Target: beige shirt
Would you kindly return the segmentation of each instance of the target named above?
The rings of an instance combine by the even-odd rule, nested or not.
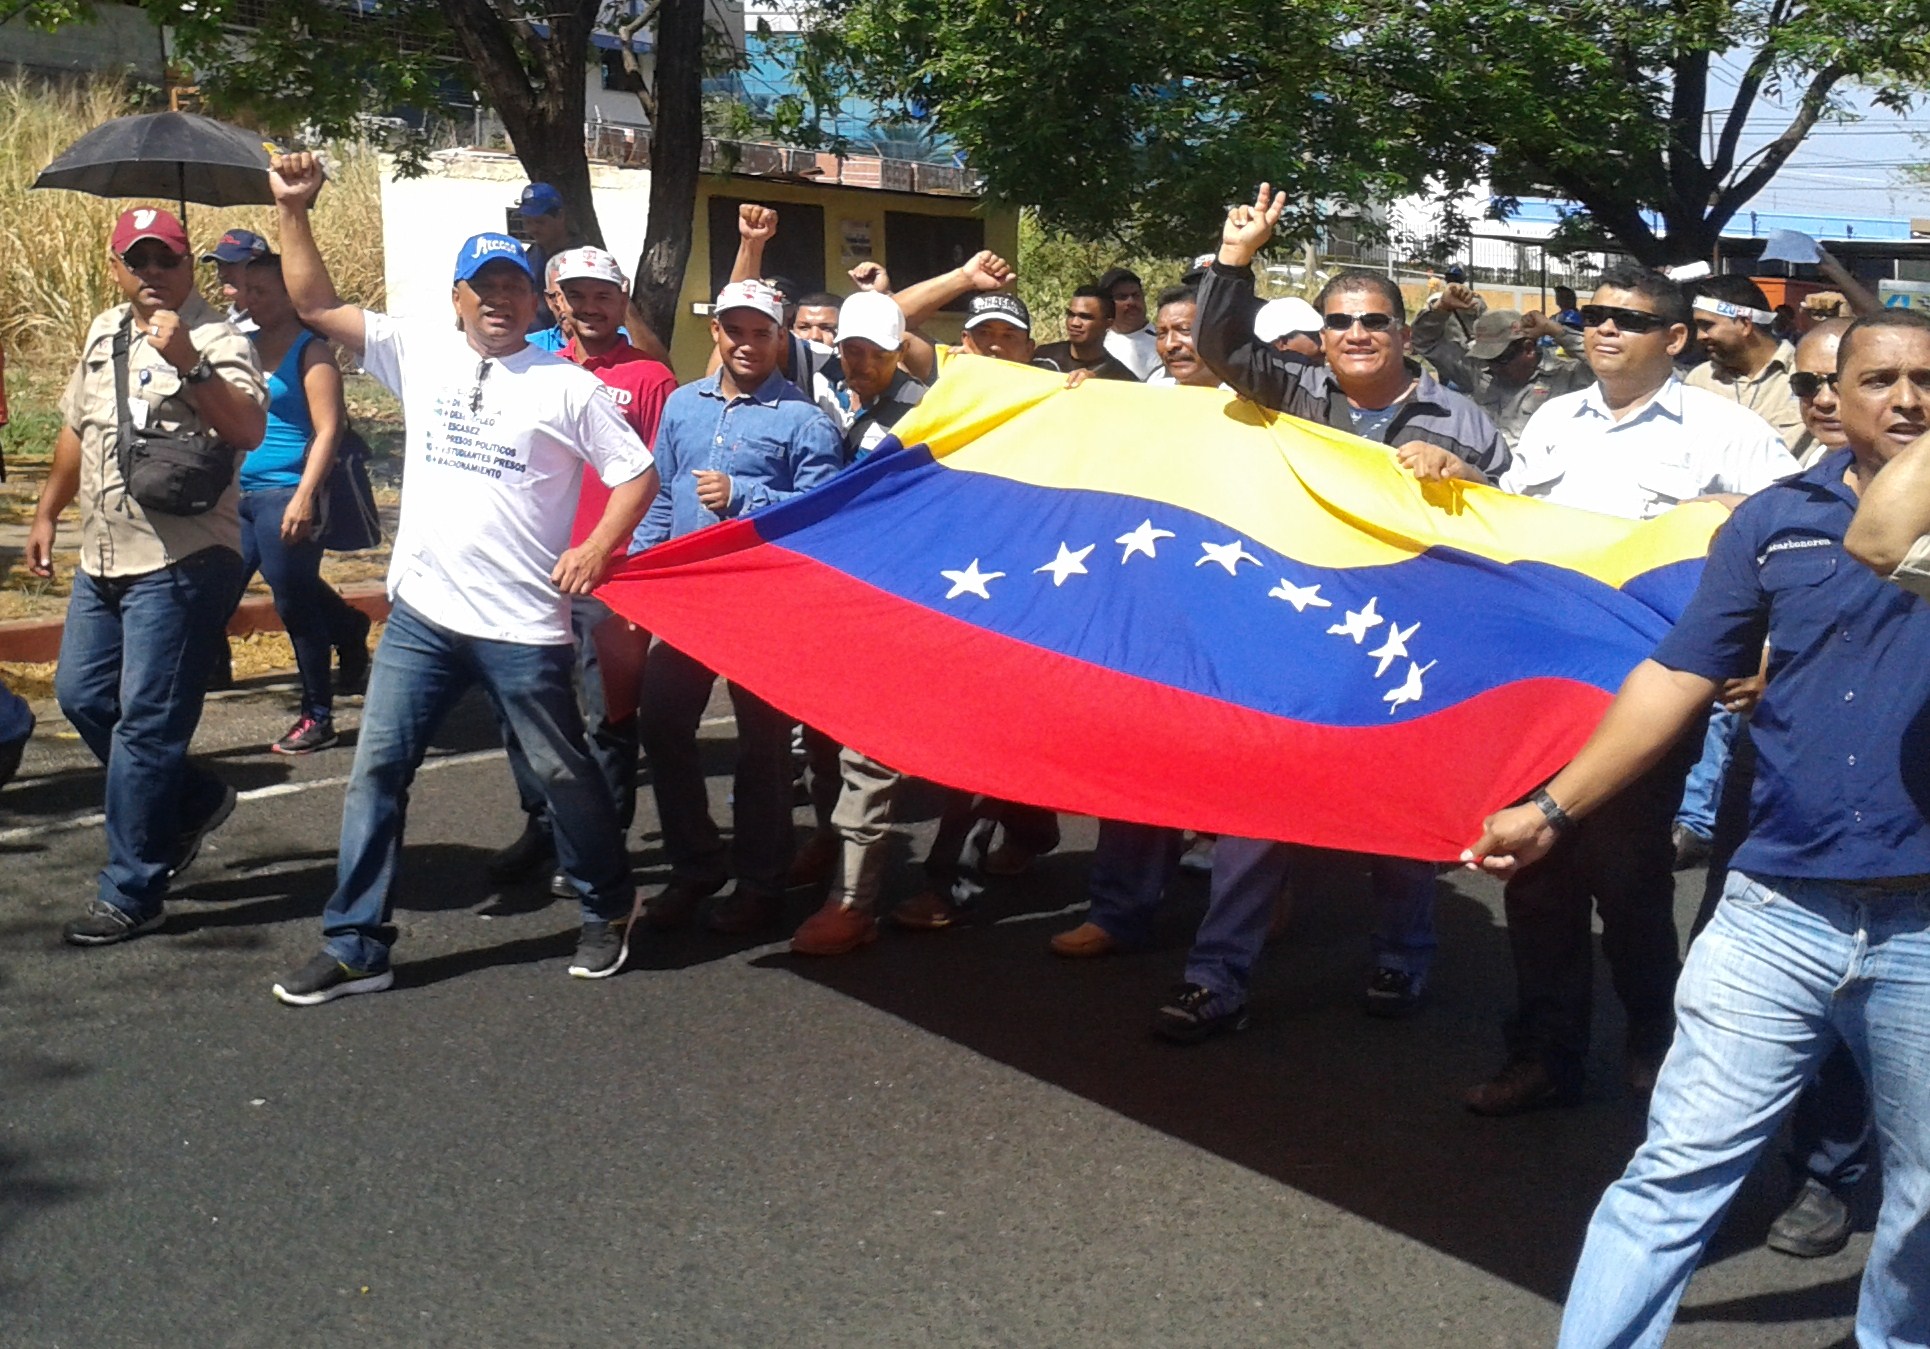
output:
[[[1802,422],[1799,402],[1790,387],[1789,374],[1793,368],[1795,352],[1791,343],[1783,340],[1767,363],[1754,376],[1735,377],[1710,360],[1695,368],[1683,379],[1687,385],[1730,398],[1761,416],[1775,427],[1792,454],[1798,454],[1806,432]]]
[[[1930,599],[1930,534],[1918,539],[1888,579],[1917,595]]]
[[[61,405],[66,426],[77,434],[82,445],[78,499],[81,515],[81,568],[90,575],[104,578],[134,576],[156,571],[216,545],[239,552],[238,488],[233,482],[213,509],[190,517],[147,512],[125,492],[118,461],[119,421],[112,353],[114,336],[130,315],[132,305],[122,304],[100,314],[90,327]],[[200,431],[205,426],[185,396],[183,378],[154,347],[136,337],[129,348],[129,396],[137,427],[171,431]],[[194,346],[213,366],[217,376],[244,391],[265,409],[268,394],[250,342],[198,295],[191,295],[179,311]]]

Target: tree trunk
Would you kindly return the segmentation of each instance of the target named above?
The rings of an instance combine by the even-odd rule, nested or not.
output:
[[[702,65],[705,11],[704,0],[663,0],[656,22],[655,115],[651,129],[651,177],[646,238],[635,271],[633,297],[637,310],[668,348],[672,344],[678,314],[678,302],[691,249],[702,142]]]

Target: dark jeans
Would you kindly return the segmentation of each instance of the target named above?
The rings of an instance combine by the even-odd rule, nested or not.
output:
[[[636,718],[632,716],[614,725],[608,719],[604,679],[593,631],[611,615],[608,607],[591,595],[571,597],[571,624],[575,642],[575,690],[587,732],[589,752],[611,795],[619,828],[627,832],[634,819],[639,749]],[[549,808],[536,775],[510,724],[505,720],[501,724],[504,744],[520,803],[532,827],[546,834],[554,833]]]
[[[1672,1001],[1680,964],[1673,912],[1674,897],[1672,825],[1680,804],[1686,772],[1702,750],[1704,728],[1699,724],[1657,765],[1582,821],[1540,861],[1507,883],[1505,907],[1517,982],[1517,1008],[1507,1027],[1508,1052],[1513,1060],[1540,1058],[1560,1081],[1578,1084],[1590,1039],[1594,964],[1591,905],[1599,908],[1603,930],[1602,944],[1615,989],[1627,1012],[1629,1050],[1659,1060],[1673,1033]]]
[[[350,648],[366,642],[370,620],[347,603],[319,574],[324,549],[313,540],[291,545],[283,542],[279,527],[295,488],[274,488],[240,493],[242,577],[235,590],[235,606],[258,569],[270,588],[275,606],[293,648],[300,679],[303,714],[327,720],[332,713],[331,648]]]
[[[1786,1160],[1796,1185],[1811,1178],[1845,1200],[1868,1171],[1872,1149],[1872,1108],[1867,1088],[1849,1047],[1839,1042],[1798,1098],[1790,1120],[1790,1147]],[[1691,945],[1709,920],[1723,893],[1734,852],[1746,835],[1757,758],[1747,723],[1742,722],[1719,794],[1715,829],[1703,903],[1692,932]]]
[[[645,667],[637,730],[649,767],[673,880],[698,885],[718,884],[729,872],[722,836],[711,814],[698,740],[699,724],[718,675],[688,655],[660,641],[653,643]],[[794,847],[790,750],[793,720],[738,684],[727,684],[736,719],[737,739],[734,784],[734,835],[729,856],[741,889],[768,895],[782,894]]]
[[[240,559],[225,547],[208,548],[170,567],[131,578],[102,579],[76,572],[63,633],[55,684],[60,709],[106,769],[105,796],[108,861],[99,876],[99,898],[140,920],[160,910],[182,835],[207,820],[225,797],[225,785],[187,757],[198,722],[215,646],[235,592]]]
[[[323,914],[324,947],[336,960],[361,971],[386,969],[396,933],[390,923],[410,785],[442,720],[469,688],[479,683],[520,740],[555,815],[558,862],[580,897],[583,920],[620,918],[628,913],[634,893],[629,862],[606,788],[590,758],[570,681],[572,657],[569,645],[529,645],[466,636],[441,628],[398,600],[375,653],[342,820],[337,887]]]

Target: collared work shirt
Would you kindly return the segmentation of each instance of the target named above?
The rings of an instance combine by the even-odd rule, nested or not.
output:
[[[753,394],[728,397],[721,391],[721,372],[681,387],[666,401],[656,447],[661,483],[659,494],[634,538],[633,552],[798,495],[835,475],[843,464],[842,436],[825,413],[779,372],[774,371]],[[714,513],[697,501],[696,471],[721,471],[731,478],[731,496],[722,513]]]
[[[103,579],[153,573],[215,545],[239,552],[238,485],[232,483],[211,510],[190,517],[148,512],[126,493],[119,466],[119,417],[112,352],[115,334],[129,320],[133,306],[123,303],[99,315],[90,327],[61,405],[65,425],[81,439],[81,462],[77,497],[81,518],[81,569]],[[185,380],[157,349],[136,334],[128,351],[130,405],[136,428],[174,432],[203,432],[207,426],[187,400]],[[195,293],[177,311],[193,345],[214,367],[215,374],[265,407],[268,393],[250,341]]]
[[[1552,401],[1530,419],[1516,448],[1515,462],[1502,484],[1506,490],[1578,508],[1632,519],[1651,518],[1685,501],[1710,493],[1751,494],[1799,469],[1773,428],[1759,416],[1720,397],[1684,386],[1673,374],[1648,402],[1617,421],[1607,407],[1599,383]]]
[[[1767,639],[1769,681],[1750,728],[1759,756],[1748,836],[1734,856],[1734,867],[1754,875],[1859,881],[1930,873],[1930,678],[1930,606],[1880,579],[1847,555],[1841,546],[1858,501],[1843,479],[1853,456],[1840,450],[1809,471],[1773,485],[1741,505],[1715,537],[1700,583],[1682,618],[1653,654],[1667,668],[1720,680],[1755,672]]]
[[[1789,376],[1794,366],[1795,354],[1791,343],[1782,340],[1768,362],[1756,374],[1746,377],[1736,376],[1709,361],[1692,369],[1684,381],[1687,385],[1727,398],[1756,413],[1774,426],[1792,455],[1799,453],[1805,434],[1799,402],[1790,386]]]

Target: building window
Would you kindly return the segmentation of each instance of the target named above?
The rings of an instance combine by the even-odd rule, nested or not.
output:
[[[984,248],[984,220],[974,216],[937,216],[900,212],[885,212],[885,257],[895,287],[903,288],[957,268]],[[967,294],[945,307],[948,312],[963,312],[969,299]]]
[[[819,206],[778,201],[780,228],[764,253],[764,278],[783,277],[796,284],[800,295],[826,289],[823,209]],[[710,293],[713,297],[729,281],[738,245],[738,207],[750,199],[714,196],[709,198],[707,219],[710,245]]]

